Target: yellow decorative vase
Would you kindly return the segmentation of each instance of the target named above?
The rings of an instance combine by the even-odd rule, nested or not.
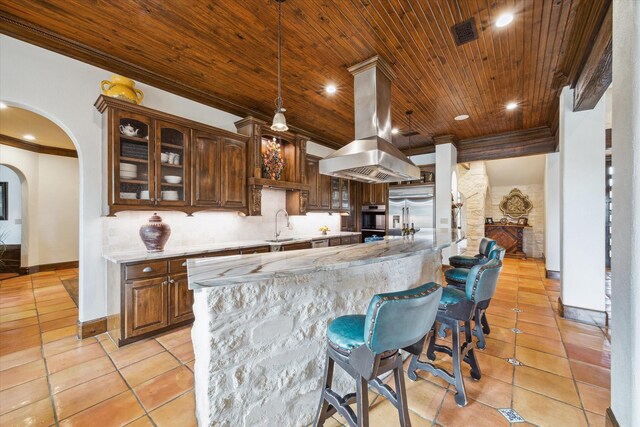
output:
[[[134,80],[118,75],[112,75],[111,80],[102,80],[101,85],[102,91],[104,95],[121,99],[134,103],[139,104],[143,101],[144,95],[140,89],[136,89]]]

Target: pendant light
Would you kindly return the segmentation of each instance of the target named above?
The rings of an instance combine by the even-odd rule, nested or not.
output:
[[[288,130],[284,113],[287,110],[282,106],[281,87],[281,3],[285,0],[276,0],[278,4],[278,49],[277,53],[278,67],[278,96],[275,102],[276,106],[275,113],[271,127],[271,130],[279,132],[283,132]]]

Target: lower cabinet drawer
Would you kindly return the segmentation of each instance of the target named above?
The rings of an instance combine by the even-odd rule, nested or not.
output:
[[[272,251],[271,250],[270,246],[258,246],[260,247],[255,247],[242,249],[241,253],[244,254],[268,253]]]
[[[157,261],[136,263],[125,265],[124,270],[125,276],[125,280],[154,277],[159,276],[163,276],[167,274],[167,260],[159,260]]]
[[[287,251],[304,249],[308,249],[312,248],[312,246],[311,242],[303,242],[299,243],[295,243],[282,245],[282,251]]]
[[[331,247],[335,246],[339,246],[342,244],[341,239],[342,238],[336,237],[338,238],[333,238],[329,239],[329,246]]]

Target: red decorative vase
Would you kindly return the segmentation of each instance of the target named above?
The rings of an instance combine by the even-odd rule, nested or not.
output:
[[[146,247],[148,252],[162,252],[166,243],[170,236],[171,232],[170,226],[162,222],[162,218],[155,213],[149,218],[148,223],[141,226],[139,233],[142,240]]]

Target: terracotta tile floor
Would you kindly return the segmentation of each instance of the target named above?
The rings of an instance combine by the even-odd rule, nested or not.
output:
[[[0,426],[38,425],[113,426],[132,425],[181,426],[194,425],[193,362],[189,328],[183,328],[162,336],[118,349],[108,336],[104,335],[80,341],[74,337],[77,310],[59,280],[78,275],[76,269],[18,277],[0,282]],[[477,382],[471,380],[468,368],[464,368],[469,405],[462,409],[455,405],[452,387],[443,387],[443,381],[423,372],[417,382],[406,380],[413,426],[496,426],[509,425],[496,408],[514,408],[528,423],[515,425],[564,426],[604,426],[604,410],[609,406],[610,369],[610,345],[604,331],[597,327],[568,321],[555,316],[559,282],[544,278],[544,265],[540,261],[507,259],[496,294],[488,311],[492,332],[488,337],[486,350],[477,352],[484,378]],[[384,399],[371,392],[371,426],[398,426],[395,409]],[[504,360],[514,356],[525,365],[514,367]],[[340,426],[344,420],[337,417],[327,421],[326,426]],[[450,359],[439,354],[438,363],[450,367]],[[510,330],[515,327],[524,332],[519,335]],[[516,314],[514,307],[524,311]]]
[[[80,341],[75,338],[78,310],[60,281],[78,276],[77,269],[71,269],[12,278],[0,282],[0,426],[174,426],[195,426],[195,403],[193,391],[193,351],[191,347],[190,328],[182,328],[159,337],[118,349],[113,341],[105,334]]]

